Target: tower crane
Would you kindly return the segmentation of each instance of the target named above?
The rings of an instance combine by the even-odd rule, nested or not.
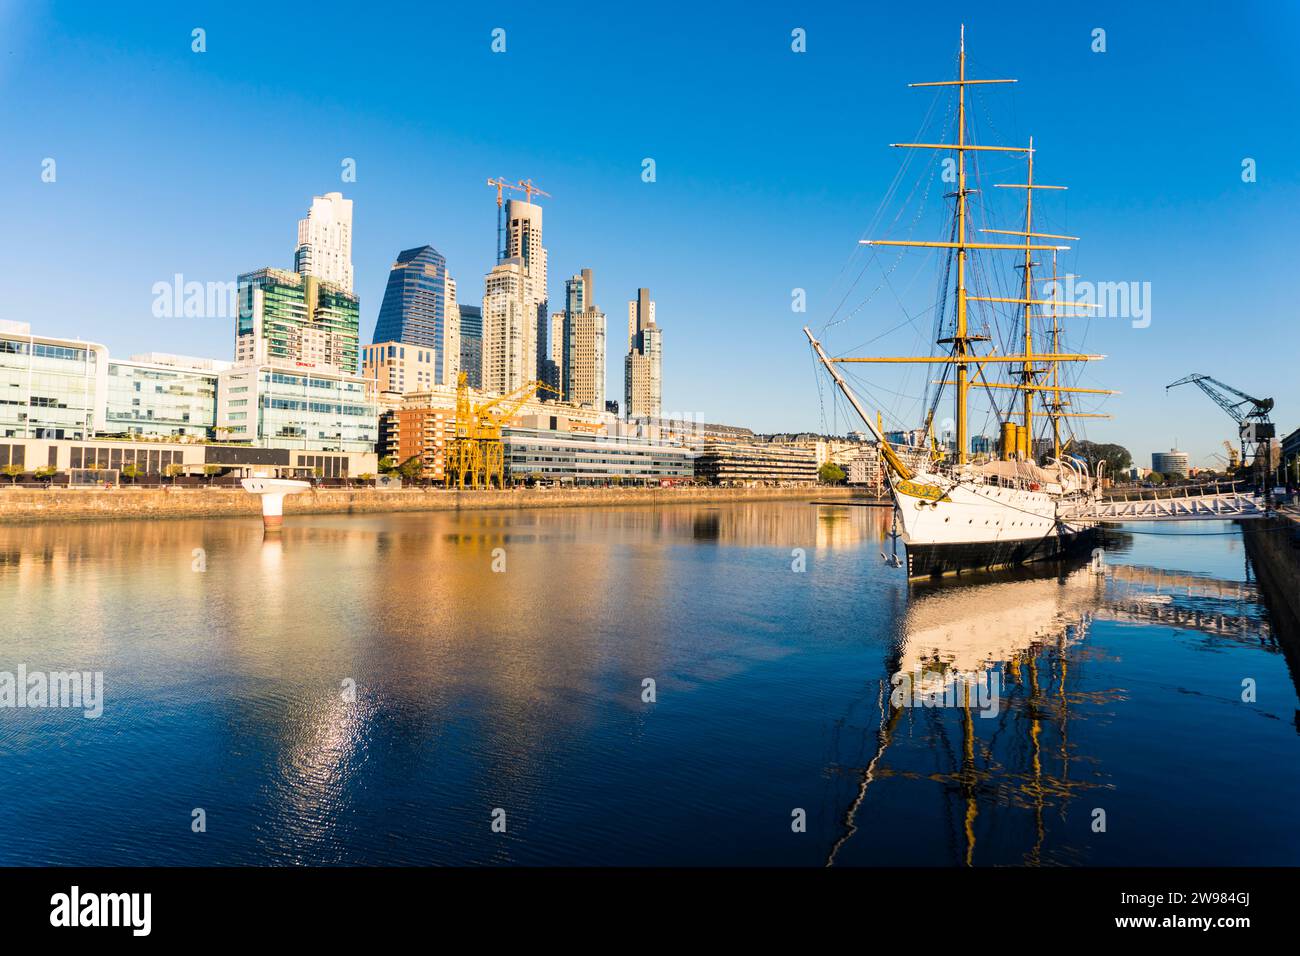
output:
[[[519,186],[500,177],[494,179],[490,178],[486,181],[489,187],[495,187],[497,192],[496,202],[498,210],[497,262],[501,262],[504,258],[503,225],[503,190],[519,190]]]
[[[1263,473],[1272,469],[1271,442],[1275,435],[1275,427],[1269,417],[1275,401],[1271,398],[1257,398],[1204,374],[1194,373],[1166,386],[1166,390],[1186,384],[1194,384],[1204,392],[1237,423],[1239,432],[1241,463],[1252,462],[1261,471],[1259,478],[1262,484],[1266,479]],[[1248,445],[1254,454],[1248,454]],[[1265,450],[1264,456],[1259,453],[1261,449]]]
[[[533,194],[550,198],[550,194],[536,185],[531,178],[515,182],[511,182],[501,177],[487,179],[486,184],[496,189],[496,203],[498,210],[497,262],[501,262],[506,256],[504,241],[503,208],[505,191],[524,192],[527,202],[531,204],[531,198]]]

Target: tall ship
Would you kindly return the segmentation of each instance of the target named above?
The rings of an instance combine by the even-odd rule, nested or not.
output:
[[[953,80],[909,84],[914,87],[950,87],[956,101],[939,141],[891,144],[943,159],[934,176],[951,184],[942,235],[924,239],[867,238],[861,241],[872,253],[902,256],[910,249],[922,249],[940,260],[931,354],[904,356],[831,356],[808,326],[803,329],[814,354],[877,442],[894,508],[894,564],[905,565],[910,577],[931,577],[1052,559],[1091,546],[1097,523],[1089,519],[1103,476],[1070,450],[1075,439],[1072,419],[1110,416],[1075,411],[1071,401],[1083,396],[1115,394],[1111,390],[1080,387],[1075,370],[1103,356],[1064,351],[1064,320],[1090,316],[1094,303],[1065,300],[1060,289],[1075,276],[1057,273],[1057,258],[1076,237],[1049,232],[1035,222],[1035,196],[1067,188],[1035,181],[1033,139],[1025,145],[979,145],[969,131],[971,88],[1016,81],[968,77],[964,26]],[[918,440],[890,443],[880,413],[870,414],[844,374],[857,363],[924,366],[928,376]],[[999,229],[978,182],[978,157],[989,155],[1024,164],[1022,181],[994,184],[1000,195],[1023,196]],[[996,435],[973,449],[969,424],[973,401],[985,402],[985,423],[995,423]],[[935,416],[945,395],[951,395],[954,415],[941,441],[936,435]],[[901,540],[906,558],[896,553]]]

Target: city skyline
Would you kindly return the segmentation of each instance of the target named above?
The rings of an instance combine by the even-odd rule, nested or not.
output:
[[[561,276],[586,263],[622,295],[649,283],[674,322],[664,389],[669,409],[766,431],[847,431],[857,425],[822,410],[798,327],[823,324],[834,312],[838,273],[898,164],[888,145],[913,131],[919,101],[897,78],[933,79],[949,69],[961,9],[943,4],[938,12],[880,11],[890,28],[913,37],[907,62],[886,46],[860,59],[859,42],[843,36],[855,15],[762,10],[742,25],[719,14],[698,13],[698,35],[653,34],[654,44],[692,63],[697,81],[729,100],[727,111],[683,103],[680,84],[638,52],[627,64],[615,64],[618,45],[591,25],[555,24],[522,9],[483,17],[450,10],[440,28],[457,38],[435,70],[461,76],[444,114],[407,125],[377,93],[415,61],[407,40],[396,38],[389,63],[366,81],[344,62],[307,97],[293,79],[297,53],[275,68],[232,13],[149,17],[92,12],[73,24],[59,10],[6,10],[14,51],[3,81],[42,83],[42,107],[16,102],[12,147],[0,163],[11,186],[11,227],[0,248],[21,280],[3,316],[57,334],[108,342],[115,351],[227,355],[227,320],[150,319],[151,286],[176,274],[201,282],[228,282],[260,261],[290,270],[283,233],[308,197],[338,190],[357,202],[353,256],[364,337],[372,330],[394,250],[432,243],[458,277],[482,275],[494,262],[494,211],[484,175],[529,176],[551,191],[548,242]],[[1033,30],[965,14],[974,61],[984,74],[1018,77],[1011,140],[1031,131],[1042,146],[1045,176],[1071,185],[1068,230],[1077,232],[1090,279],[1152,282],[1155,312],[1147,329],[1119,321],[1093,322],[1086,347],[1109,356],[1093,378],[1124,393],[1105,403],[1115,420],[1088,424],[1088,439],[1124,443],[1138,462],[1178,441],[1198,465],[1211,464],[1233,424],[1191,389],[1164,395],[1164,385],[1194,370],[1277,398],[1280,433],[1292,429],[1299,396],[1279,350],[1210,347],[1227,318],[1244,343],[1276,321],[1286,279],[1284,218],[1269,214],[1300,195],[1291,156],[1297,133],[1271,116],[1297,84],[1274,29],[1202,6],[1180,18],[1110,6],[1085,13],[1053,12]],[[490,88],[526,73],[570,44],[580,45],[620,79],[649,64],[652,86],[635,98],[617,81],[591,90],[561,76],[539,79],[538,97],[559,104],[581,94],[594,147],[580,156],[555,157],[545,109],[493,128]],[[1221,77],[1207,100],[1164,84],[1211,24],[1227,58],[1247,69]],[[211,136],[236,118],[264,116],[264,159],[208,156]],[[845,349],[898,324],[899,308],[882,294],[857,317],[856,337],[827,343]],[[116,244],[98,241],[104,230],[142,210],[154,225]],[[89,283],[58,284],[56,252],[91,262]],[[117,76],[133,94],[86,110],[107,75]],[[492,54],[489,35],[500,19],[508,33],[507,53]],[[1108,51],[1093,53],[1090,33],[1100,25],[1108,31]],[[207,50],[192,53],[190,33],[204,19]],[[790,30],[807,30],[807,53],[791,52]],[[806,291],[808,312],[791,312],[793,289]],[[1259,164],[1256,182],[1240,178],[1245,157]],[[40,179],[46,158],[57,161],[57,180]],[[124,16],[131,21],[131,43],[116,43]],[[176,132],[157,124],[166,115],[184,118]],[[617,361],[607,392],[623,392]],[[654,159],[655,181],[643,181],[644,159]],[[1064,110],[1059,96],[1065,82],[1075,89]],[[731,375],[712,369],[725,351]],[[323,138],[296,135],[325,123]],[[339,179],[354,162],[356,182]]]

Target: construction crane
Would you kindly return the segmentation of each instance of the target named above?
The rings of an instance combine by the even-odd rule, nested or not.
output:
[[[1236,470],[1240,462],[1240,458],[1238,450],[1229,441],[1224,440],[1222,444],[1227,454],[1227,460],[1230,470]]]
[[[531,205],[531,197],[534,193],[550,198],[550,194],[534,184],[532,178],[525,180],[520,180],[515,187],[517,191],[521,191],[525,192],[527,202]]]
[[[1275,428],[1269,417],[1275,403],[1272,398],[1257,398],[1204,374],[1194,373],[1166,386],[1166,390],[1186,384],[1194,384],[1204,392],[1237,423],[1240,442],[1240,459],[1242,463],[1250,462],[1257,467],[1260,483],[1266,483],[1265,473],[1272,470],[1271,442],[1275,434]]]
[[[487,179],[486,184],[496,189],[496,203],[498,210],[497,262],[503,261],[506,257],[503,217],[504,192],[508,190],[525,193],[526,201],[531,204],[531,199],[533,194],[550,197],[549,193],[536,186],[531,178],[513,183],[501,177]]]
[[[508,393],[476,405],[471,399],[466,372],[458,375],[455,436],[447,453],[445,480],[448,487],[454,484],[460,489],[504,487],[504,456],[502,429],[517,414],[520,407],[542,389],[560,394],[557,390],[540,381],[529,382]]]
[[[503,209],[503,190],[518,190],[519,186],[499,177],[494,179],[487,179],[487,186],[496,188],[497,196],[496,201],[498,214],[497,263],[501,262],[504,258]]]

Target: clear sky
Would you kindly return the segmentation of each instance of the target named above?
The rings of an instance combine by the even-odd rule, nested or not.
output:
[[[354,261],[365,342],[373,329],[389,267],[400,249],[430,242],[446,255],[463,301],[476,303],[493,256],[497,216],[487,177],[532,178],[554,196],[545,203],[552,304],[561,301],[564,277],[590,266],[610,328],[608,394],[621,399],[626,301],[649,286],[665,336],[664,409],[764,430],[844,429],[851,424],[820,397],[800,325],[824,326],[842,298],[853,317],[827,330],[832,351],[860,345],[919,314],[907,294],[873,293],[883,270],[864,272],[856,244],[873,219],[903,156],[887,144],[910,139],[934,98],[904,84],[951,76],[960,22],[965,20],[973,75],[1017,77],[1015,88],[981,91],[977,119],[988,142],[1037,141],[1039,179],[1072,187],[1044,221],[1082,238],[1070,268],[1093,280],[1151,283],[1151,326],[1115,319],[1090,321],[1083,347],[1110,356],[1086,380],[1124,392],[1105,403],[1115,420],[1090,423],[1088,438],[1126,443],[1141,464],[1176,441],[1203,464],[1234,429],[1201,392],[1162,386],[1194,370],[1277,400],[1280,431],[1300,426],[1293,229],[1300,198],[1299,60],[1294,54],[1300,7],[1291,3],[1067,4],[929,3],[562,4],[152,3],[134,4],[0,2],[4,299],[0,318],[30,322],[36,331],[103,341],[115,355],[154,350],[229,358],[234,346],[231,320],[153,317],[153,284],[176,275],[217,282],[265,265],[291,267],[296,225],[316,194],[338,189],[355,201]],[[888,413],[913,413],[920,387],[889,369],[862,373],[876,395],[902,394]],[[907,256],[892,278],[931,275],[934,258]],[[791,311],[792,289],[807,290],[807,314]],[[343,159],[356,160],[357,182],[340,182]],[[807,53],[791,51],[792,29],[806,30]],[[1257,182],[1242,182],[1242,159],[1256,160]],[[492,52],[492,30],[506,30],[506,53]],[[206,30],[206,53],[191,51],[194,28]],[[1106,52],[1093,53],[1093,29],[1106,29]],[[656,182],[641,181],[645,157],[656,161]],[[42,182],[44,159],[56,160],[57,180]],[[913,347],[884,337],[871,348]]]

